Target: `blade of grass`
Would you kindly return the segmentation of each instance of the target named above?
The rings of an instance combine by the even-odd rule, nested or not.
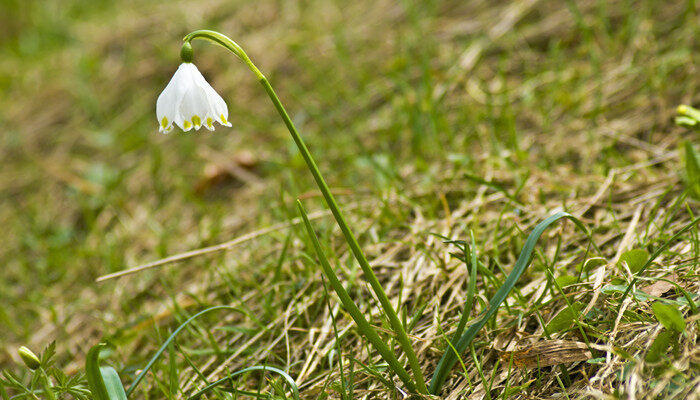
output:
[[[181,349],[182,356],[186,363],[192,370],[198,379],[199,378],[205,385],[209,385],[210,383],[209,381],[201,369],[201,368],[196,365],[189,355],[192,354],[188,352],[183,349]],[[221,400],[225,400],[224,394],[220,393],[218,389],[214,389],[213,395],[217,397],[216,398]],[[229,372],[227,368],[227,372]]]
[[[471,241],[470,251],[471,255],[470,275],[468,284],[467,297],[464,309],[463,309],[458,326],[452,338],[452,342],[457,342],[461,336],[468,320],[473,304],[476,288],[476,280],[477,274],[476,274],[478,262],[476,250],[476,246],[473,231],[470,231]]]
[[[457,354],[457,359],[461,367],[468,384],[470,391],[474,389],[467,369],[461,356],[457,353],[453,343],[447,336],[444,332],[440,326],[440,321],[438,320],[437,326],[439,335],[444,338],[448,347]]]
[[[8,400],[10,399],[5,388],[5,386],[2,381],[1,379],[0,382],[0,399],[4,400]]]
[[[523,205],[516,197],[509,193],[505,187],[496,182],[486,180],[478,176],[467,173],[463,173],[463,177],[474,182],[488,187],[498,192],[503,194],[504,196],[518,205],[523,206]]]
[[[335,342],[335,349],[338,355],[338,362],[339,370],[341,378],[341,387],[342,391],[341,398],[344,400],[347,398],[347,388],[340,344],[340,339],[338,333],[335,317],[333,313],[333,310],[330,304],[329,297],[325,280],[324,279],[323,284],[324,294],[326,305],[328,309],[332,324],[333,331]]]
[[[211,383],[187,399],[190,400],[198,399],[198,398],[234,377],[252,371],[264,371],[262,372],[270,371],[279,374],[289,385],[291,389],[294,400],[299,400],[299,395],[298,386],[295,380],[283,370],[274,367],[261,365],[263,366],[252,366],[229,374],[223,378]]]
[[[177,328],[163,344],[139,374],[131,385],[126,391],[126,395],[129,396],[146,375],[156,361],[180,332],[190,323],[200,316],[216,310],[222,310],[224,309],[239,312],[241,311],[237,308],[232,306],[214,306],[201,311],[189,318]]]
[[[383,377],[381,372],[374,368],[374,365],[370,366],[363,363],[350,355],[349,356],[350,360],[360,366],[360,367],[367,375],[375,377],[379,381],[388,389],[393,391],[397,390],[393,382]]]
[[[170,385],[169,389],[172,396],[178,395],[179,390],[178,369],[175,349],[174,342],[171,342],[168,347],[169,358],[169,381]]]

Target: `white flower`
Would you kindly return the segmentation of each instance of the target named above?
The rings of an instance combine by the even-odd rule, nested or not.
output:
[[[170,81],[157,100],[156,109],[160,132],[169,133],[173,128],[173,123],[177,124],[183,131],[189,131],[194,127],[198,131],[202,125],[210,130],[214,130],[213,122],[218,122],[222,125],[230,127],[231,125],[228,121],[228,110],[225,102],[206,81],[194,64],[183,62],[179,67]]]

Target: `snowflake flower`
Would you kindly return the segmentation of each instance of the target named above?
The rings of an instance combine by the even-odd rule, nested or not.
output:
[[[215,130],[212,122],[217,122],[224,126],[232,126],[228,121],[228,110],[225,102],[204,78],[195,65],[189,62],[183,62],[157,100],[156,109],[160,132],[167,133],[173,131],[173,123],[178,125],[185,133],[194,127],[198,131],[202,125],[211,131]]]

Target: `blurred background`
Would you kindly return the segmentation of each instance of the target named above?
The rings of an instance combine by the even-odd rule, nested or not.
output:
[[[444,193],[449,206],[474,196],[480,184],[473,177],[497,181],[520,199],[519,212],[540,214],[593,194],[613,169],[666,157],[648,170],[628,172],[626,184],[643,186],[650,181],[678,182],[676,148],[685,134],[670,121],[678,103],[698,104],[698,14],[692,1],[457,1],[199,0],[195,1],[3,0],[0,4],[0,223],[0,367],[18,361],[14,350],[23,343],[39,348],[56,339],[61,357],[79,364],[88,346],[168,309],[167,305],[183,294],[215,293],[225,271],[237,271],[241,294],[267,279],[259,272],[274,262],[287,233],[277,232],[234,250],[143,273],[135,277],[95,284],[96,277],[184,251],[219,243],[295,216],[292,202],[298,195],[309,199],[311,209],[321,208],[309,174],[267,96],[249,71],[224,49],[195,41],[195,64],[227,102],[233,127],[193,133],[158,134],[154,102],[179,64],[180,39],[192,29],[216,29],[237,41],[269,78],[312,151],[341,204],[348,204],[351,220],[369,218],[376,221],[379,237],[393,234],[415,207],[427,218],[442,218],[443,205],[433,193]],[[392,196],[406,197],[407,211],[394,215],[378,212],[378,205]]]

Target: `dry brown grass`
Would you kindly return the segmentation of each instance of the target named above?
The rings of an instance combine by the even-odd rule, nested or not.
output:
[[[566,209],[586,223],[600,252],[593,250],[587,237],[567,222],[543,236],[536,258],[505,306],[473,342],[478,364],[465,354],[466,372],[456,367],[441,395],[446,399],[481,399],[488,393],[476,367],[482,365],[492,396],[521,385],[509,398],[566,398],[559,368],[508,371],[498,360],[500,351],[545,338],[543,324],[567,306],[544,272],[549,265],[556,276],[574,275],[585,257],[600,257],[603,262],[579,283],[564,288],[570,302],[581,302],[592,315],[582,320],[601,364],[569,364],[569,398],[692,398],[700,387],[697,317],[684,308],[687,328],[664,363],[650,364],[643,357],[661,329],[647,301],[626,302],[618,315],[619,294],[600,292],[604,286],[632,275],[619,260],[625,251],[636,248],[656,249],[698,214],[698,202],[685,196],[678,147],[683,140],[697,141],[697,134],[671,125],[676,104],[698,104],[698,15],[687,13],[687,2],[649,3],[641,10],[630,10],[625,2],[576,1],[582,20],[564,4],[549,2],[444,2],[423,8],[389,2],[233,2],[209,0],[201,2],[124,2],[64,23],[69,41],[49,44],[41,54],[22,55],[6,42],[0,69],[6,99],[1,101],[0,126],[7,133],[0,147],[0,188],[7,200],[0,209],[0,223],[10,232],[0,252],[4,270],[0,278],[9,302],[0,315],[8,328],[0,331],[0,365],[14,369],[16,346],[57,341],[62,364],[69,373],[81,370],[86,350],[104,337],[118,346],[113,360],[126,380],[162,340],[169,326],[207,305],[234,304],[246,311],[206,322],[179,342],[180,398],[202,384],[185,359],[186,354],[210,381],[241,367],[263,363],[283,366],[297,379],[304,398],[339,397],[339,368],[328,361],[336,346],[330,311],[334,316],[344,363],[378,364],[381,359],[359,337],[350,318],[331,295],[329,311],[320,270],[299,256],[310,251],[302,231],[285,223],[294,216],[291,200],[301,195],[319,214],[315,223],[352,295],[378,328],[388,329],[337,231],[323,215],[322,204],[258,84],[226,54],[210,47],[197,47],[196,61],[215,87],[230,100],[234,131],[198,136],[156,136],[152,115],[154,100],[176,66],[178,39],[192,29],[214,27],[239,41],[272,80],[316,154],[391,300],[410,316],[423,308],[410,335],[429,378],[447,344],[439,327],[450,336],[464,305],[468,272],[451,246],[432,234],[464,240],[474,231],[480,259],[501,281],[512,266],[531,227],[555,210]],[[644,277],[672,277],[687,293],[700,294],[696,229],[668,247]],[[247,242],[103,284],[92,283],[98,276],[175,254],[232,240],[270,226],[276,227]],[[355,364],[355,398],[403,398],[401,390],[393,390]],[[479,275],[475,318],[495,291],[493,282]],[[197,183],[207,179],[206,167],[226,170],[221,181],[198,192]],[[554,338],[584,341],[577,329],[565,329]],[[274,274],[286,236],[291,235],[290,249]],[[467,174],[498,184],[504,191],[472,181]],[[152,377],[148,390],[156,397],[163,397]],[[39,25],[27,19],[28,33]],[[155,373],[166,380],[165,365]]]

